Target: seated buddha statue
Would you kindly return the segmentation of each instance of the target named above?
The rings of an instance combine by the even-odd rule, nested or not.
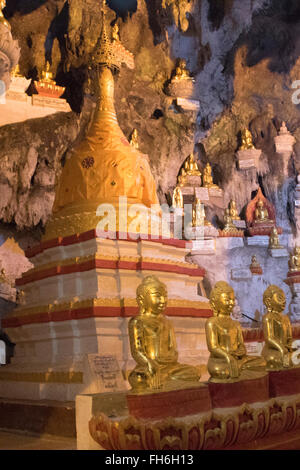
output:
[[[269,222],[273,222],[273,221],[269,219],[269,214],[267,208],[266,208],[262,199],[259,199],[256,205],[255,214],[255,218],[254,223],[257,224]]]
[[[233,200],[231,200],[229,204],[229,213],[233,221],[234,220],[240,220],[240,217],[239,217],[236,205],[236,202]]]
[[[225,208],[224,219],[224,225],[223,232],[236,232],[237,230],[234,224],[233,223],[229,208],[227,208],[226,210]]]
[[[182,59],[182,58],[178,60],[177,66],[175,70],[175,74],[173,78],[173,80],[177,81],[191,79],[189,71],[187,70],[186,63],[185,59]]]
[[[208,162],[204,169],[203,176],[203,186],[207,188],[218,188],[218,186],[213,183],[212,170],[211,166]]]
[[[265,344],[263,349],[262,354],[266,361],[268,370],[279,370],[285,368],[289,368],[293,366],[292,359],[292,355],[296,349],[292,347],[293,338],[292,337],[292,330],[290,320],[288,316],[283,314],[286,304],[286,299],[283,290],[275,285],[270,285],[265,291],[263,295],[263,301],[267,311],[263,317],[263,328]]]
[[[118,25],[119,24],[115,23],[112,29],[112,40],[115,41],[120,42],[119,29]]]
[[[167,303],[167,293],[166,286],[155,276],[147,276],[137,288],[137,301],[139,308],[139,316],[132,318],[129,322],[129,337],[132,356],[137,364],[133,371],[130,374],[128,379],[134,393],[140,393],[162,389],[169,389],[187,386],[192,383],[197,384],[200,378],[200,374],[195,367],[179,363],[173,326],[169,320],[165,317],[164,313]]]
[[[187,175],[192,176],[201,176],[201,173],[198,167],[198,165],[194,158],[194,154],[192,153],[186,160],[184,165],[184,169]]]
[[[270,235],[269,242],[269,248],[272,249],[281,249],[284,248],[280,245],[278,232],[276,228],[277,227],[273,227]]]
[[[241,145],[239,150],[242,150],[255,149],[254,145],[253,144],[252,136],[251,132],[247,129],[245,129],[242,131],[241,140]]]
[[[256,371],[263,371],[265,367],[265,360],[261,357],[247,355],[244,343],[241,325],[238,321],[234,321],[230,316],[232,314],[235,304],[235,297],[233,288],[224,281],[218,281],[214,287],[210,295],[210,303],[214,313],[213,317],[208,319],[205,326],[207,346],[210,353],[208,364],[208,371],[211,377],[209,381],[216,382],[225,382],[243,379],[243,371],[249,370]]]
[[[289,263],[289,271],[292,272],[300,271],[300,247],[295,245],[294,252],[290,254]]]
[[[184,168],[182,168],[180,173],[177,179],[177,182],[180,187],[183,187],[186,183],[186,176],[187,176]]]

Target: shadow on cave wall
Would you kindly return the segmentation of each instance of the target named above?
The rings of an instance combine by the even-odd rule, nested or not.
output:
[[[8,19],[12,17],[17,12],[22,15],[26,15],[31,13],[47,2],[47,0],[6,0],[6,7],[4,10],[4,14],[7,18]]]

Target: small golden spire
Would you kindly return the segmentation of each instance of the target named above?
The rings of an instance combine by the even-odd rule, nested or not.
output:
[[[5,18],[3,14],[3,10],[6,6],[6,0],[0,0],[0,24],[2,24],[6,26],[6,27],[10,29],[10,25]]]

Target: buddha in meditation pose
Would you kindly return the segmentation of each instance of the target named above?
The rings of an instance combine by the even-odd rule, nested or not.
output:
[[[240,220],[240,217],[239,217],[236,205],[236,202],[233,200],[231,200],[229,204],[229,212],[232,219],[233,220]]]
[[[203,178],[203,186],[207,188],[218,188],[218,186],[213,183],[212,170],[211,166],[208,162],[204,169]]]
[[[266,208],[262,199],[259,199],[256,205],[255,214],[255,223],[259,223],[272,222],[269,218],[269,214],[267,208]]]
[[[139,149],[138,136],[138,132],[136,128],[132,131],[130,138],[130,145],[135,148],[138,149]]]
[[[241,150],[255,149],[254,144],[253,146],[252,136],[251,132],[247,129],[243,129],[241,139],[242,141],[240,149]]]
[[[300,247],[295,245],[294,252],[290,254],[289,265],[289,271],[292,272],[300,271]]]
[[[270,235],[269,242],[269,248],[272,249],[280,249],[284,248],[280,245],[279,239],[278,232],[276,228],[277,227],[273,227],[273,228]]]
[[[177,179],[177,182],[180,187],[183,187],[186,183],[186,176],[187,176],[184,168],[182,168],[180,173]]]
[[[230,285],[223,281],[219,281],[213,288],[210,297],[210,303],[215,316],[207,320],[205,327],[207,344],[210,355],[208,362],[208,371],[211,376],[210,381],[215,382],[223,382],[235,380],[244,378],[241,375],[244,370],[264,371],[265,365],[265,360],[261,357],[247,355],[242,333],[241,324],[230,317],[233,311],[235,303],[235,298],[234,291]]]
[[[230,214],[230,209],[226,208],[224,214],[224,225],[223,232],[227,232],[225,233],[232,232],[237,232],[237,230],[234,224],[233,223],[232,218]]]
[[[165,317],[164,313],[167,303],[167,292],[166,287],[156,276],[147,276],[137,288],[137,301],[140,311],[138,316],[130,320],[129,325],[129,332],[130,344],[132,356],[137,364],[133,371],[130,374],[128,379],[133,392],[142,393],[148,391],[159,389],[169,389],[186,386],[192,383],[197,384],[200,378],[200,374],[195,367],[178,363],[178,355],[173,327],[170,321]]]
[[[283,314],[286,304],[286,300],[284,292],[278,287],[274,285],[270,285],[265,291],[263,297],[263,301],[266,307],[267,311],[263,318],[263,328],[265,343],[262,354],[266,361],[268,370],[279,370],[285,368],[293,367],[292,359],[292,355],[295,350],[292,346],[293,341],[291,324],[288,316]]]
[[[175,70],[175,74],[173,80],[179,81],[188,79],[191,80],[190,74],[186,67],[186,61],[183,59],[179,59],[178,62],[178,64]]]
[[[201,173],[198,167],[198,165],[194,158],[194,154],[192,153],[186,160],[185,162],[184,169],[187,175],[192,176],[201,176]]]

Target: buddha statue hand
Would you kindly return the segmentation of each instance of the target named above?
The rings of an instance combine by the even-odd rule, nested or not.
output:
[[[231,379],[232,378],[238,378],[239,376],[239,370],[238,361],[234,356],[230,355],[228,355],[228,362],[230,374]]]

